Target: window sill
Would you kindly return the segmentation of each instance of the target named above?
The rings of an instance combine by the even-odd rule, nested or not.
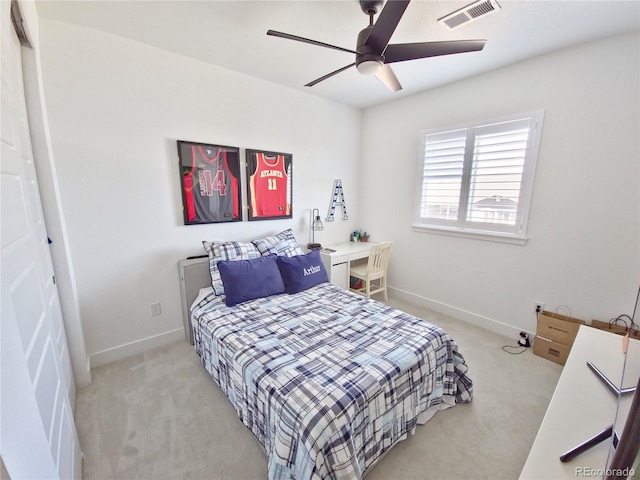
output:
[[[469,238],[479,240],[522,245],[526,244],[528,237],[524,236],[519,236],[512,234],[474,230],[463,230],[454,228],[433,226],[428,226],[416,224],[412,224],[412,230],[414,231],[424,233],[429,233],[459,237]]]

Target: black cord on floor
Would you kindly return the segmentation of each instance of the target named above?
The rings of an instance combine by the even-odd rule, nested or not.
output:
[[[504,351],[510,354],[514,354],[513,355],[522,353],[528,349],[528,347],[520,346],[516,346],[506,345],[501,347]],[[522,348],[522,350],[518,351],[511,351],[507,350],[507,348],[511,348],[514,349],[518,348]]]

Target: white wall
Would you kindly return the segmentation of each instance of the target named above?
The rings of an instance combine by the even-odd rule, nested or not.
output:
[[[62,202],[73,259],[87,350],[95,366],[183,337],[177,263],[183,257],[205,253],[200,241],[218,239],[250,240],[292,227],[300,243],[307,243],[310,208],[318,207],[324,216],[330,202],[334,179],[342,179],[351,218],[358,218],[360,138],[362,115],[360,111],[102,32],[40,18],[43,79]],[[283,220],[183,226],[176,144],[177,139],[293,153],[293,219]],[[353,221],[336,220],[315,237],[322,243],[347,240],[349,232],[358,226]],[[149,303],[161,301],[162,315],[150,317]]]
[[[364,111],[363,126],[363,166],[360,202],[362,223],[376,235],[396,241],[390,263],[390,283],[398,294],[513,337],[520,330],[535,331],[534,302],[545,302],[548,309],[567,304],[574,315],[587,321],[593,318],[607,320],[622,313],[631,314],[640,280],[640,153],[639,35],[618,37],[553,53]],[[529,222],[528,242],[522,246],[411,231],[416,168],[420,152],[420,131],[538,109],[546,110]]]
[[[366,110],[363,114],[356,110],[105,33],[41,18],[43,77],[63,208],[66,218],[88,353],[96,365],[182,337],[177,260],[201,252],[201,239],[251,239],[292,227],[301,243],[307,243],[309,208],[327,211],[334,179],[342,178],[351,220],[327,225],[317,238],[324,243],[345,240],[353,228],[366,228],[374,238],[395,240],[389,279],[395,293],[509,335],[522,329],[535,331],[532,302],[545,302],[548,308],[569,304],[575,317],[606,319],[631,310],[639,282],[640,258],[638,35],[624,36],[565,50]],[[414,182],[421,130],[543,108],[545,121],[529,225],[529,242],[520,246],[415,232],[411,230]],[[175,140],[181,139],[291,152],[294,156],[294,219],[183,227]],[[163,315],[151,318],[148,304],[161,301]]]

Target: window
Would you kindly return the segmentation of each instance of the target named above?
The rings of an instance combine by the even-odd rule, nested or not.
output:
[[[422,148],[419,168],[414,229],[485,238],[522,243],[526,242],[526,227],[543,116],[543,111],[493,120],[479,124],[422,133]]]

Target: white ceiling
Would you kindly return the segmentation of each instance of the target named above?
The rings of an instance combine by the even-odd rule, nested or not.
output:
[[[355,61],[352,54],[266,35],[268,28],[355,50],[357,33],[369,23],[356,0],[233,1],[37,1],[37,9],[41,16],[92,28],[155,46],[206,62],[349,105],[362,108],[385,102],[413,93],[484,72],[564,47],[609,36],[640,30],[640,1],[583,0],[552,1],[548,0],[497,0],[503,9],[451,31],[437,23],[437,19],[469,4],[474,0],[425,1],[412,0],[392,37],[390,43],[475,39],[488,39],[483,51],[417,60],[393,64],[393,68],[403,87],[403,91],[392,93],[374,77],[364,77],[354,67],[312,87],[303,87],[306,83]]]

